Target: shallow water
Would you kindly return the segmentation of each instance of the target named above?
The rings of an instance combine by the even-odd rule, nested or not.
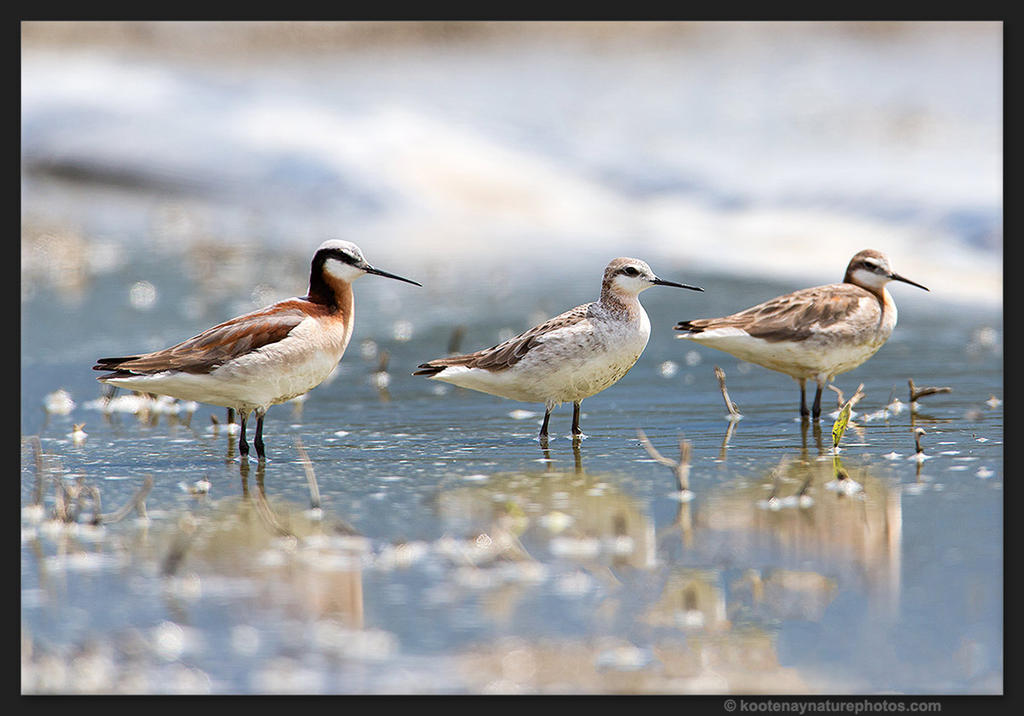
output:
[[[334,692],[635,689],[653,691],[841,691],[967,692],[1001,690],[1003,407],[985,402],[1003,394],[999,315],[917,303],[903,310],[896,334],[874,359],[836,382],[848,397],[862,381],[866,392],[837,457],[864,491],[850,496],[832,489],[831,417],[818,430],[801,428],[794,381],[674,339],[669,326],[704,299],[663,288],[643,294],[655,330],[643,358],[619,384],[583,403],[584,440],[576,450],[567,436],[570,409],[556,410],[547,451],[534,438],[543,409],[440,385],[409,374],[418,361],[444,353],[449,336],[436,327],[395,341],[393,323],[377,306],[371,278],[358,283],[356,336],[333,381],[312,391],[304,402],[273,407],[266,423],[268,463],[240,463],[221,410],[201,405],[191,416],[104,414],[89,366],[98,353],[116,353],[148,332],[140,325],[110,326],[105,318],[121,310],[99,286],[82,309],[58,318],[40,297],[24,306],[23,435],[38,435],[52,473],[98,487],[106,514],[127,503],[148,475],[155,480],[146,500],[148,522],[130,518],[82,534],[23,519],[23,623],[37,656],[106,646],[108,670],[130,672],[142,690],[237,692],[289,690]],[[487,674],[465,669],[476,651],[499,648],[531,664],[568,659],[589,674],[557,678],[536,668],[505,675],[500,659]],[[636,437],[639,427],[665,456],[676,457],[679,435],[692,443],[691,501],[679,501],[673,473],[650,458]],[[756,298],[746,283],[688,272],[684,277],[741,304]],[[62,385],[78,403],[69,416],[44,414],[42,398]],[[298,440],[307,452],[322,501],[322,520],[310,522],[311,497]],[[730,424],[713,369],[720,365],[744,418]],[[909,379],[954,390],[923,398],[916,413],[907,404]],[[24,448],[21,504],[32,505],[36,471],[32,450]],[[487,344],[494,332],[483,315],[465,330],[464,348]],[[291,537],[282,537],[253,505],[260,489]],[[189,331],[147,320],[144,326],[166,342]],[[390,352],[386,391],[372,383],[383,350]],[[567,305],[590,297],[557,288],[543,299]],[[924,426],[925,463],[914,462],[913,426]],[[417,327],[425,310],[409,297],[401,315]],[[334,528],[335,522],[366,540],[349,545]],[[758,671],[750,672],[735,651],[757,654]],[[74,423],[85,423],[82,443],[69,438]],[[903,411],[875,418],[896,398]],[[44,345],[57,334],[68,355]],[[208,494],[188,493],[201,479],[209,482]],[[804,507],[794,497],[809,477]],[[54,491],[46,488],[46,512],[54,510]],[[823,401],[833,411],[838,397],[828,390]],[[179,548],[181,565],[164,574]],[[199,289],[185,280],[180,295]],[[525,316],[508,328],[526,328]]]
[[[823,693],[1000,693],[1003,689],[1003,373],[1001,199],[991,137],[1002,111],[973,77],[990,69],[991,49],[969,32],[963,44],[945,47],[932,36],[891,44],[846,38],[831,49],[857,65],[859,81],[835,85],[845,74],[815,35],[800,53],[769,54],[764,36],[749,45],[689,44],[625,53],[492,46],[467,65],[459,51],[311,60],[307,75],[293,75],[294,62],[209,67],[96,53],[78,54],[80,76],[59,83],[61,52],[25,55],[21,341],[22,683],[23,692],[264,693]],[[273,407],[266,418],[267,463],[241,462],[222,409],[178,404],[135,413],[105,408],[91,365],[97,357],[163,348],[231,316],[305,291],[310,251],[340,225],[378,267],[424,283],[423,289],[370,276],[357,282],[355,336],[335,376],[299,402]],[[544,410],[411,376],[417,363],[446,354],[457,326],[463,351],[486,346],[594,297],[607,259],[624,254],[648,259],[661,277],[704,287],[704,294],[655,287],[641,296],[654,330],[641,360],[617,385],[583,402],[583,443],[568,440],[571,406],[555,411],[547,450],[535,439]],[[829,452],[837,392],[825,391],[821,425],[802,426],[792,379],[673,338],[678,320],[728,313],[802,286],[839,279],[850,254],[868,246],[892,252],[897,271],[930,287],[889,286],[901,313],[895,334],[873,359],[835,382],[847,398],[865,384],[837,456]],[[794,131],[800,105],[752,87],[779,75],[805,90],[803,110],[825,112],[816,135]],[[665,457],[678,457],[680,437],[691,443],[689,494],[642,447],[639,428]],[[56,157],[75,167],[124,169],[128,188],[104,174],[49,174],[38,166]],[[299,136],[272,133],[265,123],[287,108],[308,121]],[[906,121],[927,125],[911,148],[874,126]],[[842,143],[829,143],[841,107],[867,106]],[[739,137],[766,153],[757,168],[723,149]],[[665,67],[683,67],[671,103],[654,94]],[[730,423],[713,367],[720,366],[743,418]],[[735,62],[728,91],[711,87],[700,71]],[[952,389],[909,406],[909,381]],[[197,96],[195,124],[159,109]],[[67,414],[45,411],[45,402],[62,388],[74,403]],[[596,108],[633,107],[598,125],[586,120]],[[150,479],[142,508],[112,520]],[[78,488],[81,501],[66,523],[54,519]],[[978,95],[969,107],[955,101],[945,82]],[[99,490],[102,525],[93,527],[89,487]],[[786,154],[801,166],[780,183]],[[359,132],[366,144],[349,146],[343,128]],[[928,459],[915,461],[914,427]],[[962,75],[940,73],[953,56]],[[931,188],[899,179],[930,176]],[[343,200],[320,202],[315,187]],[[747,110],[725,101],[742,93]],[[964,156],[946,153],[952,136]]]

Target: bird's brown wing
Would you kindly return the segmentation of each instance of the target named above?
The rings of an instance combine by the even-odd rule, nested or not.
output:
[[[161,372],[171,370],[189,373],[207,373],[227,361],[281,340],[309,315],[300,308],[280,304],[231,319],[169,348],[141,355],[99,359],[92,369],[114,371],[100,379]]]
[[[801,290],[775,298],[731,315],[717,318],[682,321],[675,326],[676,330],[697,334],[711,330],[730,327],[742,329],[751,336],[771,342],[786,340],[802,340],[814,333],[827,331],[860,310],[860,301],[871,293],[852,285],[836,284]]]
[[[592,304],[584,304],[559,315],[495,346],[468,354],[436,359],[419,365],[417,371],[412,375],[435,375],[450,366],[461,366],[498,371],[505,370],[520,361],[528,352],[542,341],[545,335],[557,330],[574,325],[587,318]]]

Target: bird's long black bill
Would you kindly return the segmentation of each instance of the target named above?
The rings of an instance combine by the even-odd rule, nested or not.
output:
[[[891,280],[897,281],[904,282],[922,289],[928,291],[928,288],[916,282],[906,278],[900,275],[894,273],[890,275]]]
[[[652,282],[653,284],[658,285],[669,286],[704,292],[703,288],[670,281],[658,278],[655,278]]]
[[[366,273],[372,274],[405,282],[422,287],[422,284],[412,280],[404,278],[394,274],[372,267],[368,267],[364,269]]]

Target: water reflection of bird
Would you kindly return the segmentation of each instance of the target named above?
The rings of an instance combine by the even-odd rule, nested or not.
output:
[[[614,385],[634,365],[646,346],[651,328],[648,317],[638,299],[639,293],[655,285],[673,286],[699,291],[703,289],[658,278],[645,261],[631,258],[615,258],[604,270],[600,300],[578,306],[493,347],[467,354],[437,359],[421,364],[415,373],[463,387],[519,401],[545,403],[546,410],[540,433],[542,441],[548,437],[548,423],[552,409],[565,401],[574,404],[572,432],[574,439],[583,436],[579,424],[581,400]]]
[[[328,240],[319,246],[312,260],[308,294],[304,297],[287,299],[220,324],[170,348],[147,354],[99,359],[93,369],[111,371],[97,379],[113,385],[236,409],[240,418],[239,451],[244,458],[249,453],[245,427],[250,412],[258,416],[254,445],[259,459],[266,458],[262,435],[264,415],[270,406],[301,396],[324,381],[342,358],[354,328],[354,301],[351,283],[364,274],[373,274],[421,285],[370,266],[357,246],[342,240]]]
[[[256,466],[257,484],[241,496],[228,496],[213,503],[190,523],[180,519],[165,527],[171,530],[171,546],[165,557],[164,572],[171,575],[187,563],[189,570],[201,575],[212,575],[247,582],[260,589],[261,603],[278,605],[300,618],[315,620],[319,628],[326,628],[325,639],[343,639],[347,634],[344,629],[360,629],[364,624],[362,570],[371,544],[339,516],[311,511],[308,506],[285,499],[266,495],[261,474],[265,463]],[[240,554],[262,554],[266,560],[239,559]]]
[[[856,368],[876,353],[891,335],[897,320],[896,306],[885,285],[891,281],[900,281],[928,290],[923,286],[892,271],[887,257],[879,251],[865,250],[854,255],[848,265],[843,282],[798,290],[725,317],[682,321],[674,327],[682,332],[679,336],[729,353],[741,359],[791,376],[799,383],[801,395],[800,416],[819,419],[822,388],[837,375]],[[812,411],[806,407],[805,382],[810,379],[818,383]]]
[[[764,544],[764,536],[769,536],[778,554],[777,568],[816,569],[837,581],[837,586],[859,585],[867,590],[873,604],[889,614],[899,603],[902,548],[902,520],[901,491],[864,464],[852,465],[837,476],[835,463],[803,455],[785,455],[765,476],[754,480],[745,478],[707,490],[694,519],[694,530],[702,537],[696,542],[713,545],[717,553],[756,554],[755,546]]]
[[[672,469],[675,476],[678,489],[677,496],[682,500],[687,501],[694,496],[689,489],[690,458],[692,451],[692,446],[690,442],[681,438],[679,440],[679,459],[675,460],[664,457],[653,445],[642,430],[638,428],[637,433],[644,448],[655,461]]]
[[[655,564],[656,540],[654,525],[644,506],[628,493],[620,491],[601,474],[565,470],[494,474],[475,484],[446,489],[437,495],[436,509],[447,531],[473,535],[479,530],[493,536],[496,530],[506,530],[522,537],[529,546],[544,544],[551,555],[592,565],[596,575],[598,565],[608,566],[623,565],[647,569]]]

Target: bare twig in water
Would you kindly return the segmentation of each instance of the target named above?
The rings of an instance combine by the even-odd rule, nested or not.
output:
[[[54,478],[55,494],[53,517],[56,521],[64,522],[68,521],[67,516],[68,511],[67,506],[67,498],[63,483],[59,478]]]
[[[867,395],[863,391],[864,384],[860,383],[854,393],[849,400],[851,409],[858,402]],[[833,384],[829,384],[827,387],[837,393],[837,408],[841,409],[845,404],[846,402],[844,394],[842,390]]]
[[[153,485],[153,477],[147,476],[144,483],[127,503],[118,510],[112,513],[105,515],[101,515],[101,520],[106,523],[115,523],[121,521],[135,508],[141,518],[145,518],[146,514],[145,509],[145,498]]]
[[[98,526],[102,521],[102,512],[100,491],[96,486],[89,485],[83,486],[80,492],[80,503],[81,501],[81,496],[87,494],[91,502],[91,508],[92,516],[89,523],[94,526]],[[78,511],[81,512],[81,507]]]
[[[637,429],[638,436],[645,449],[652,458],[661,464],[672,468],[677,480],[677,484],[680,492],[689,491],[689,479],[691,452],[691,444],[682,438],[679,439],[680,459],[676,461],[662,456],[649,440],[643,430]]]
[[[837,394],[837,408],[841,409],[845,402],[844,398],[844,394],[842,390],[833,384],[829,384],[827,387],[832,390]]]
[[[911,405],[921,398],[929,395],[945,393],[951,393],[952,387],[923,387],[919,388],[915,386],[913,379],[908,380],[910,401]]]
[[[300,438],[296,435],[296,447],[305,470],[309,487],[311,502],[311,509],[316,511],[321,510],[321,498],[317,480],[313,468],[312,462],[307,453]],[[343,520],[339,520],[333,528],[338,534],[351,535],[356,535],[360,534],[355,528]]]
[[[675,461],[664,457],[660,453],[649,440],[642,429],[638,429],[637,432],[639,438],[642,444],[648,453],[655,461],[672,468],[677,467],[678,463]]]
[[[927,457],[924,453],[921,443],[921,437],[926,431],[922,428],[918,427],[914,429],[915,443],[915,448],[916,452],[914,457],[916,460],[916,474],[918,482],[921,482],[922,478],[921,476],[923,464],[927,458]]]
[[[726,456],[726,451],[732,436],[736,429],[737,420],[729,420],[727,430],[720,448],[719,459],[724,460]]]
[[[258,488],[254,491],[256,509],[259,516],[271,530],[280,536],[287,537],[294,536],[292,532],[282,525],[272,511],[266,499],[262,489]]]
[[[718,380],[724,401],[731,417],[741,417],[741,413],[735,403],[730,398],[726,387],[725,372],[718,366],[714,366],[715,375]]]
[[[37,506],[42,506],[45,478],[45,469],[40,439],[37,435],[30,438],[33,446],[36,476],[33,500],[33,504]]]
[[[53,475],[53,481],[55,488],[55,496],[54,519],[61,522],[69,523],[75,520],[73,506],[77,498],[77,488],[70,486],[58,475]]]
[[[139,519],[143,520],[147,520],[148,516],[145,499],[149,491],[152,486],[153,482],[151,477],[147,477],[146,481],[134,500],[134,506]]]
[[[317,510],[321,508],[321,500],[317,480],[312,465],[311,461],[304,447],[300,437],[296,436],[296,447],[306,475],[310,493],[311,503],[311,509]]]
[[[867,395],[863,392],[864,384],[860,383],[855,391],[854,395],[850,399],[851,408],[858,402]]]
[[[772,470],[770,475],[772,479],[772,488],[767,501],[778,500],[778,495],[782,477],[788,469],[791,459],[789,456],[784,456],[776,466]]]

